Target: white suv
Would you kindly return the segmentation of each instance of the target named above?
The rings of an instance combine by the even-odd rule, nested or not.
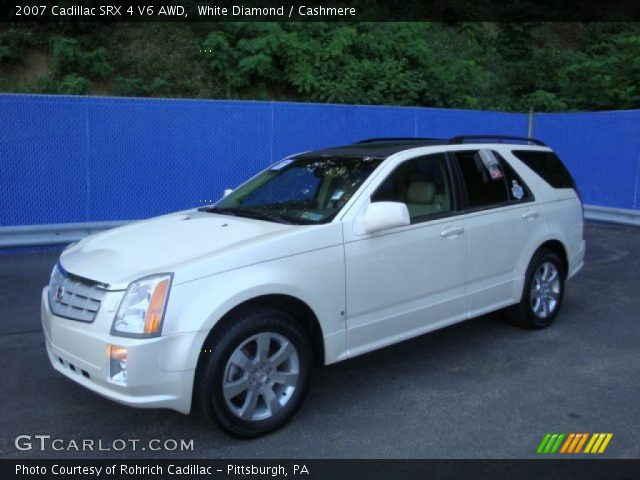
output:
[[[134,223],[85,238],[64,250],[42,295],[42,318],[47,349],[53,368],[82,385],[117,402],[139,407],[165,407],[187,414],[197,403],[206,417],[231,434],[250,438],[281,427],[298,410],[309,384],[312,367],[337,362],[492,311],[504,308],[512,320],[531,330],[548,326],[560,311],[566,281],[582,267],[585,250],[582,204],[572,178],[554,153],[539,141],[514,137],[459,137],[452,139],[371,139],[352,145],[297,154],[276,163],[211,205]]]

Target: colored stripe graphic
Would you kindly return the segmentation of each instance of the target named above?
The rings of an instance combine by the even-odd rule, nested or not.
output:
[[[560,447],[561,444],[563,439],[565,438],[565,434],[564,433],[560,433],[562,434],[559,434],[557,439],[555,443],[551,449],[550,453],[556,453]]]
[[[573,453],[580,453],[589,435],[588,433],[583,433],[579,435],[581,435],[581,438],[576,447]]]
[[[598,453],[602,453],[604,452],[613,436],[613,433],[607,433],[605,439],[601,445],[599,450]]]
[[[581,433],[573,433],[570,435],[573,435],[573,439],[569,445],[567,447],[567,453],[579,453],[575,451],[577,447],[580,442],[584,442],[583,434]]]
[[[544,451],[544,449],[550,438],[552,434],[548,433],[544,436],[544,437],[539,446],[537,450],[537,453],[543,453]]]
[[[591,449],[595,442],[598,436],[598,434],[593,434],[587,445],[585,449],[585,453],[590,453]]]
[[[542,454],[550,454],[559,453],[563,454],[596,453],[603,453],[606,449],[613,436],[613,433],[572,433],[548,433],[545,435],[537,449],[537,453]]]
[[[561,449],[561,453],[566,453],[570,454],[579,452],[588,435],[583,433],[570,433],[569,437]]]
[[[592,453],[590,454],[599,453],[603,453],[608,445],[613,435],[612,433],[594,433],[591,438],[584,453]]]
[[[556,440],[558,436],[558,434],[552,434],[544,449],[544,453],[550,453],[552,447],[555,443]]]
[[[575,433],[570,433],[567,438],[565,442],[560,451],[560,453],[567,453],[567,451],[569,447],[573,441],[576,435]]]
[[[556,453],[562,443],[562,441],[565,437],[565,433],[547,433],[541,442],[537,450],[537,453]]]

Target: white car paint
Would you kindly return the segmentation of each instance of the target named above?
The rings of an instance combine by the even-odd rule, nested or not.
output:
[[[60,265],[72,274],[110,285],[94,321],[90,324],[56,316],[50,310],[45,287],[42,298],[42,314],[47,350],[54,368],[91,390],[122,403],[142,407],[167,407],[187,414],[190,410],[195,369],[206,336],[226,313],[244,302],[263,295],[287,295],[303,301],[316,316],[321,330],[325,364],[337,362],[520,301],[526,267],[536,249],[547,240],[559,240],[567,252],[570,277],[581,268],[584,256],[583,223],[580,202],[572,189],[553,189],[510,153],[513,148],[548,151],[546,147],[485,143],[410,148],[388,157],[370,176],[330,223],[318,225],[289,225],[189,210],[146,220],[87,237],[61,254]],[[484,148],[496,150],[509,162],[535,194],[535,201],[487,210],[463,212],[450,217],[368,233],[363,219],[373,192],[398,165],[410,159],[431,153]],[[161,335],[153,338],[126,338],[110,334],[113,319],[129,283],[144,276],[167,271],[174,274]],[[128,386],[117,385],[107,380],[109,361],[105,352],[109,343],[127,348],[130,367]]]

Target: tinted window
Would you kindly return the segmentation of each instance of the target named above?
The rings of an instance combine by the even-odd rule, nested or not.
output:
[[[262,218],[281,219],[291,223],[320,223],[327,222],[334,218],[351,197],[380,163],[381,159],[368,159],[357,157],[306,157],[300,158],[290,158],[282,160],[235,190],[215,204],[214,213],[226,213],[234,215],[254,217],[259,214]]]
[[[513,154],[541,177],[551,186],[555,188],[575,188],[575,184],[569,172],[559,158],[553,152],[535,151],[517,150],[512,152]]]
[[[396,168],[378,188],[371,198],[371,202],[382,201],[402,202],[406,204],[413,223],[434,215],[442,214],[452,210],[452,196],[445,154],[434,154],[407,161]]]
[[[472,151],[464,151],[454,152],[459,164],[466,189],[468,202],[470,208],[474,208],[492,205],[506,202],[510,200],[507,190],[504,170],[497,156],[491,150],[474,150]]]
[[[507,186],[507,190],[510,202],[523,202],[533,200],[533,195],[528,187],[521,178],[503,157],[496,152],[494,153],[499,160],[503,169]]]
[[[282,174],[275,177],[262,188],[257,189],[244,196],[241,203],[242,207],[251,207],[260,206],[266,204],[279,204],[298,201],[308,201],[315,198],[322,178],[309,168],[291,168],[283,170]]]

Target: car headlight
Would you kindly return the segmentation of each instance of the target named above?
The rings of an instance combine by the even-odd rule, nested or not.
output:
[[[128,288],[119,306],[111,331],[112,335],[142,338],[160,336],[164,315],[172,280],[173,274],[158,274],[142,278],[131,283]]]
[[[53,288],[58,286],[59,285],[63,282],[65,277],[64,276],[59,266],[59,263],[56,263],[53,268],[51,273],[50,276],[49,286],[53,289]]]
[[[61,296],[63,292],[63,286],[65,281],[65,277],[58,262],[53,267],[50,277],[48,292],[48,299],[50,307],[55,302],[56,296],[60,295]]]

